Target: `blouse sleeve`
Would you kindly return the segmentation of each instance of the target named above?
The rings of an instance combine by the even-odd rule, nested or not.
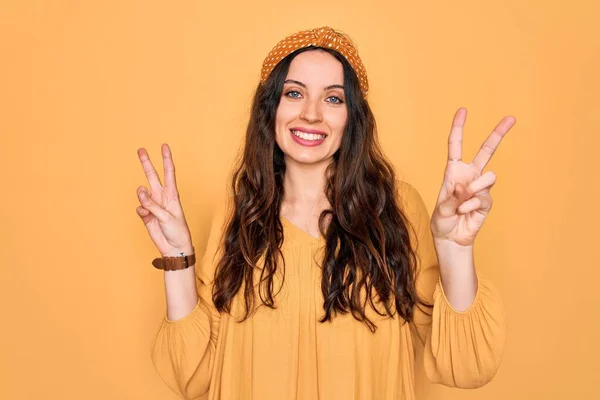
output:
[[[199,300],[195,307],[188,315],[176,320],[168,320],[166,311],[157,333],[151,345],[151,360],[160,377],[171,390],[184,399],[198,399],[208,391],[211,377],[211,373],[220,321],[220,316],[212,301],[212,287],[214,275],[214,269],[218,261],[217,252],[224,220],[225,207],[221,206],[215,212],[212,219],[210,231],[205,253],[197,262],[195,267],[197,292],[199,296]]]
[[[450,305],[444,293],[439,274],[439,267],[430,227],[430,218],[423,200],[418,192],[407,183],[402,183],[405,205],[404,209],[408,218],[415,229],[413,233],[417,238],[417,252],[416,290],[423,301],[433,307],[415,306],[413,325],[420,340],[424,346],[424,366],[427,377],[431,382],[459,388],[478,388],[492,380],[498,370],[505,344],[506,326],[504,311],[499,293],[488,279],[478,271],[478,289],[473,303],[467,310],[459,312]]]

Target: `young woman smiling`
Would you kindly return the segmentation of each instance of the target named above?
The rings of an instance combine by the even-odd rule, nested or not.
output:
[[[414,399],[414,345],[417,340],[424,344],[424,367],[430,381],[460,388],[478,388],[493,379],[501,360],[505,338],[505,323],[501,299],[491,283],[474,269],[473,242],[492,206],[490,191],[496,175],[482,172],[501,140],[516,120],[505,116],[470,163],[462,161],[462,130],[467,110],[460,108],[453,119],[446,167],[435,210],[430,217],[419,193],[408,183],[399,181],[378,145],[375,121],[367,100],[368,80],[356,49],[346,35],[327,27],[297,33],[279,42],[265,60],[247,128],[244,151],[233,177],[231,203],[218,208],[213,218],[205,255],[196,263],[192,241],[178,195],[172,155],[167,144],[161,146],[165,173],[163,187],[145,149],[137,150],[151,188],[137,188],[141,205],[136,209],[162,256],[152,263],[163,270],[168,310],[152,344],[152,361],[165,383],[183,399],[356,399]]]

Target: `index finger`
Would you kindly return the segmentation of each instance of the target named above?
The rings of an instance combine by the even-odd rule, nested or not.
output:
[[[162,189],[162,185],[159,178],[158,174],[150,160],[148,153],[145,148],[138,148],[137,153],[148,181],[150,187],[153,192],[157,192]]]
[[[163,166],[165,178],[165,187],[176,188],[175,168],[170,148],[167,143],[164,143],[161,148],[163,159]]]

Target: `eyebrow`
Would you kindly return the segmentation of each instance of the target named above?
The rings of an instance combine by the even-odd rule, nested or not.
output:
[[[288,79],[283,82],[285,83],[296,84],[304,88],[306,88],[306,85],[303,83],[302,82],[290,79]],[[328,90],[332,89],[337,88],[344,90],[344,86],[343,85],[335,84],[334,85],[330,85],[324,88],[325,91]]]

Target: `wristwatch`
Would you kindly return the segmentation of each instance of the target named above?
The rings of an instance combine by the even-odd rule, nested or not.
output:
[[[171,256],[155,258],[152,262],[152,264],[155,268],[160,269],[167,271],[170,271],[186,269],[191,266],[195,265],[196,259],[194,254],[184,256],[183,251],[180,256],[171,257]]]

